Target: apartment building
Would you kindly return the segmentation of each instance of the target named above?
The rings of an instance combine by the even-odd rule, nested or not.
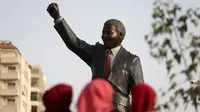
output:
[[[44,109],[43,105],[41,101],[42,96],[46,88],[47,83],[46,82],[46,78],[43,74],[41,67],[38,65],[31,65],[26,61],[25,60],[19,51],[10,41],[4,40],[0,40],[0,112],[43,112]]]
[[[43,74],[42,69],[40,65],[29,65],[29,66],[31,69],[31,112],[44,112],[45,109],[44,108],[42,101],[42,97],[44,92],[45,92],[47,84],[46,79],[46,78]]]
[[[9,41],[1,41],[0,39],[0,112],[30,112],[31,108],[30,96],[31,86],[31,72],[28,64],[20,53],[18,49]]]

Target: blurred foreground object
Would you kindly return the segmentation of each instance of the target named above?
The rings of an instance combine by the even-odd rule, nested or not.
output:
[[[77,106],[78,110],[78,112],[113,112],[117,112],[113,110],[113,97],[114,91],[111,85],[107,80],[101,79],[95,79],[85,86],[85,87],[82,91],[78,100]]]
[[[150,112],[155,111],[156,97],[156,93],[154,89],[148,85],[143,83],[137,85],[131,89],[132,99],[132,112]]]
[[[62,84],[58,84],[54,86],[45,92],[43,96],[43,103],[46,109],[45,112],[71,112],[70,107],[72,101],[73,91],[71,86],[70,85]]]

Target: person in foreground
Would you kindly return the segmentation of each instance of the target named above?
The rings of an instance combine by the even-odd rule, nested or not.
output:
[[[63,84],[59,84],[57,85],[56,85],[50,89],[45,92],[43,96],[43,103],[45,107],[45,112],[71,112],[70,107],[72,100],[73,91],[71,86],[69,85]]]
[[[132,97],[132,106],[131,108],[132,112],[159,112],[153,107],[155,107],[156,101],[156,93],[154,89],[148,85],[143,83],[137,85],[131,89]]]
[[[130,100],[129,96],[131,88],[139,83],[144,82],[142,69],[139,57],[128,52],[121,44],[124,39],[126,33],[125,28],[122,22],[116,19],[110,19],[105,22],[103,28],[101,37],[103,41],[103,45],[98,42],[94,45],[90,45],[76,36],[76,35],[69,26],[65,20],[65,19],[60,16],[58,5],[56,3],[52,3],[48,6],[47,10],[50,15],[54,20],[55,24],[54,26],[57,31],[68,48],[77,55],[91,68],[92,74],[92,80],[98,78],[103,78],[107,80],[113,85],[114,91],[113,106],[121,112],[130,112]]]
[[[113,100],[113,96],[114,92],[112,86],[107,80],[101,79],[95,79],[85,86],[81,93],[77,103],[77,106],[78,112],[118,112],[118,111],[113,109],[113,105],[112,104]]]

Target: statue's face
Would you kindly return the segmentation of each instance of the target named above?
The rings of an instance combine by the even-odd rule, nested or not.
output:
[[[109,25],[104,25],[102,33],[102,39],[105,47],[109,49],[115,48],[116,47],[121,44],[120,37],[120,33],[118,31],[116,26],[112,24],[107,24]]]

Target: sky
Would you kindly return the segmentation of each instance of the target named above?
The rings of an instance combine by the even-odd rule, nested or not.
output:
[[[14,45],[17,46],[24,57],[30,64],[40,64],[47,79],[49,86],[58,83],[64,83],[71,84],[74,89],[74,100],[71,108],[75,108],[76,101],[80,92],[87,82],[88,83],[91,79],[91,70],[82,60],[68,49],[56,31],[53,26],[54,25],[53,20],[46,11],[47,6],[52,2],[57,2],[59,6],[61,15],[67,21],[78,37],[91,44],[98,42],[102,43],[101,36],[102,27],[104,22],[109,19],[114,18],[121,20],[125,25],[127,33],[122,45],[130,52],[139,56],[142,64],[145,82],[157,89],[166,87],[168,83],[165,66],[157,63],[154,59],[150,57],[148,47],[144,39],[144,35],[151,31],[151,24],[152,20],[151,17],[153,5],[152,6],[154,0],[97,0],[99,1],[91,0],[17,0],[3,0],[1,3],[0,12],[1,16],[0,23],[0,40],[11,40]],[[187,8],[189,7],[200,6],[200,0],[177,0],[183,7]]]

